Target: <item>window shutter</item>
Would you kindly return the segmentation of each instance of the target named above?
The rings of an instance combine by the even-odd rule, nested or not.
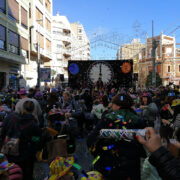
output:
[[[17,1],[15,0],[8,0],[8,14],[13,17],[17,20],[19,21],[19,5]]]
[[[27,12],[22,6],[21,9],[21,23],[26,26],[28,25],[27,20]]]
[[[22,49],[23,49],[27,51],[28,51],[28,40],[22,37],[21,38],[21,45]]]

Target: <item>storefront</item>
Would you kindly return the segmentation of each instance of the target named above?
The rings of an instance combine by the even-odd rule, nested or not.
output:
[[[6,73],[4,72],[0,72],[0,92],[6,85]]]
[[[9,68],[10,68],[9,75],[9,88],[15,89],[19,89],[19,81],[20,67],[19,65],[10,65]]]

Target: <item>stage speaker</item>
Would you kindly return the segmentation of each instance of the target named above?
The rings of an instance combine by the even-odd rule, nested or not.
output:
[[[64,74],[60,74],[60,79],[63,83],[64,79]]]

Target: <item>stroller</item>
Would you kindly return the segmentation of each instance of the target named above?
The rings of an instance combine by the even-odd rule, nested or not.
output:
[[[60,111],[56,109],[52,109],[48,114],[48,126],[47,130],[52,134],[51,139],[48,143],[47,145],[48,157],[48,161],[50,162],[55,158],[58,156],[66,157],[69,155],[74,153],[75,151],[75,141],[72,134],[71,135],[70,126],[68,121],[65,117],[65,114]]]

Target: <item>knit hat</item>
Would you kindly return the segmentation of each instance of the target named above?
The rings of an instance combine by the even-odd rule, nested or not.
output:
[[[19,92],[18,90],[18,94],[21,95],[26,95],[27,93],[26,89],[25,88],[21,88]]]
[[[144,93],[143,92],[142,97],[150,97],[150,94],[148,93]]]
[[[176,96],[174,92],[170,92],[168,95],[168,97],[175,97]]]
[[[114,96],[112,100],[112,104],[115,104],[121,107],[122,108],[129,108],[133,105],[133,101],[131,97],[129,95],[125,94],[117,94],[119,95]]]
[[[43,97],[43,93],[40,91],[38,91],[37,93],[36,91],[35,98],[39,98]]]
[[[81,180],[102,180],[103,178],[102,174],[96,171],[92,171],[87,173],[88,177],[84,176],[82,176]]]
[[[9,170],[9,179],[12,180],[22,180],[23,178],[23,174],[22,176],[23,173],[21,169],[18,165],[16,165],[16,164],[12,166]]]
[[[50,167],[50,172],[51,178],[50,176],[49,180],[53,180],[57,178],[60,178],[67,174],[72,166],[74,162],[74,158],[72,157],[68,157],[66,158],[62,157],[58,157],[53,161],[51,162]]]
[[[52,88],[51,92],[53,93],[57,93],[58,92],[57,88]]]
[[[0,154],[0,175],[6,173],[9,169],[9,168],[13,166],[15,164],[8,163],[8,161],[4,154]]]

